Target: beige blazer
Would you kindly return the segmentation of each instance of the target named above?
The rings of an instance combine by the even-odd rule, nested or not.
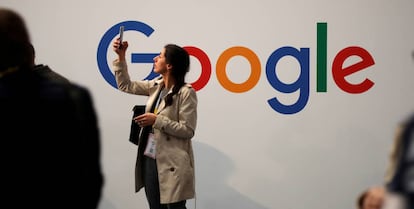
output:
[[[166,107],[163,99],[160,103],[156,113],[157,117],[153,126],[154,134],[154,138],[156,141],[156,152],[157,164],[160,187],[160,199],[162,204],[177,202],[183,200],[194,198],[195,194],[195,183],[194,158],[191,138],[192,139],[195,133],[197,118],[197,98],[195,90],[188,84],[180,89],[178,93],[174,95],[172,105]],[[115,76],[117,83],[119,89],[125,92],[140,95],[144,95],[149,96],[146,106],[146,112],[149,112],[152,105],[157,99],[156,97],[164,84],[162,78],[155,79],[150,81],[131,81],[127,70],[127,66],[125,62],[114,61],[113,64],[115,71]],[[143,186],[143,181],[141,173],[141,160],[142,153],[138,152],[135,171],[135,185],[137,193]],[[138,141],[139,146],[142,146]]]

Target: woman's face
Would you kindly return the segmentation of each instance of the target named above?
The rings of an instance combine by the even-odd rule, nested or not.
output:
[[[164,48],[159,55],[154,58],[154,72],[160,74],[164,74],[168,72],[168,71],[171,67],[171,65],[166,63],[165,52],[165,48]]]

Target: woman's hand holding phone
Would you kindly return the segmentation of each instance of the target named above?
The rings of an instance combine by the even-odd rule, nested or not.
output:
[[[119,36],[113,43],[113,49],[118,55],[118,60],[120,61],[124,61],[125,59],[125,54],[128,47],[128,43],[127,41],[123,41],[123,38],[124,26],[120,26],[119,32]]]

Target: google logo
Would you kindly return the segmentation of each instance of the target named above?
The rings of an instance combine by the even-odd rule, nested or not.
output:
[[[291,93],[299,91],[299,96],[296,102],[292,104],[284,104],[275,97],[271,98],[267,101],[272,109],[282,114],[294,114],[299,112],[304,109],[309,99],[310,89],[309,85],[310,79],[310,48],[302,48],[298,49],[291,46],[285,46],[277,49],[271,53],[266,62],[265,69],[267,80],[272,88],[282,93]],[[224,50],[218,58],[216,64],[216,75],[219,82],[223,88],[231,92],[237,93],[241,93],[249,91],[259,82],[262,69],[261,62],[255,52],[246,47],[240,46],[235,46]],[[339,88],[347,93],[356,94],[364,93],[374,86],[374,82],[367,78],[358,83],[350,83],[344,78],[374,65],[375,61],[369,52],[363,48],[358,46],[349,46],[339,51],[334,58],[332,64],[332,76],[334,81]],[[115,88],[117,88],[116,82],[113,74],[108,64],[107,55],[108,46],[110,46],[112,41],[118,34],[119,26],[123,25],[126,31],[130,30],[140,32],[149,37],[155,30],[145,23],[137,21],[125,21],[112,26],[103,36],[99,44],[97,52],[97,60],[99,69],[102,75],[109,84]],[[316,92],[327,92],[327,23],[317,23],[316,76]],[[184,46],[188,53],[199,61],[201,65],[201,73],[198,79],[192,83],[195,90],[198,91],[205,87],[211,78],[212,70],[212,66],[208,55],[200,48],[193,46]],[[227,63],[236,56],[240,56],[246,59],[250,65],[250,74],[246,81],[239,83],[234,82],[227,77],[226,69]],[[285,56],[293,57],[299,64],[300,68],[300,72],[297,80],[291,83],[282,82],[279,78],[276,72],[278,62]],[[159,53],[131,53],[131,63],[152,63],[154,58]],[[358,62],[344,66],[345,62],[349,57],[359,57]],[[152,70],[144,80],[154,78],[157,76]]]

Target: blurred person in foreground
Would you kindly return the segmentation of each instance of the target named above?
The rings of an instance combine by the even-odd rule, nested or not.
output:
[[[413,114],[403,121],[398,127],[396,131],[396,134],[390,156],[390,161],[386,176],[385,185],[387,192],[387,196],[384,209],[414,209],[414,114]]]
[[[37,73],[33,69],[33,54],[30,42],[30,37],[23,18],[17,13],[12,10],[0,7],[0,108],[1,152],[3,204],[11,208],[82,209],[97,209],[101,196],[101,192],[103,185],[103,178],[100,161],[100,140],[98,124],[91,95],[87,89],[81,86],[73,84],[56,82]]]
[[[389,157],[389,162],[383,185],[377,187],[385,191],[385,192],[381,199],[382,204],[381,209],[414,209],[414,111],[409,116],[400,122],[397,126],[395,133],[394,139]],[[366,191],[359,196],[357,203],[358,202],[359,209],[364,209],[360,207],[366,198]],[[411,55],[414,62],[414,50]]]
[[[404,119],[397,127],[392,148],[389,157],[390,161],[387,170],[385,180],[385,186],[387,190],[387,196],[386,196],[384,209],[414,209],[414,111],[412,111],[411,115]],[[414,60],[414,50],[411,54],[413,62]]]

